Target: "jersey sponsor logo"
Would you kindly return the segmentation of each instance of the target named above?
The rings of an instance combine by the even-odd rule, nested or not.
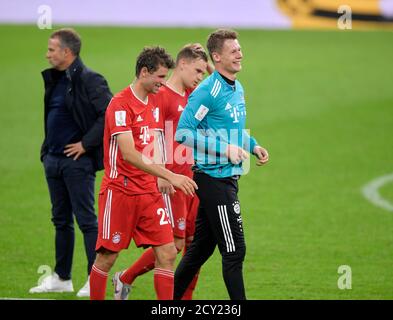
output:
[[[238,111],[237,107],[233,107],[231,114],[230,115],[232,119],[233,117],[233,123],[238,123],[239,121],[240,112]]]
[[[244,106],[242,105],[237,106],[233,107],[230,103],[227,103],[225,107],[225,110],[230,112],[230,117],[233,118],[233,123],[238,123],[239,121],[239,116],[244,116],[246,115],[246,111],[239,111],[240,109],[244,109]]]
[[[126,126],[126,111],[115,111],[115,118],[116,126]]]
[[[205,117],[209,110],[210,109],[203,105],[201,105],[196,113],[194,117],[198,120],[201,121]]]
[[[147,145],[149,140],[150,140],[149,127],[150,126],[142,126],[140,129],[140,135],[139,137],[142,141],[142,145]]]
[[[184,107],[180,105],[178,107],[178,111],[180,112],[184,110]]]
[[[140,122],[144,121],[143,120],[143,117],[142,119],[141,115],[138,115],[137,120],[135,121]]]

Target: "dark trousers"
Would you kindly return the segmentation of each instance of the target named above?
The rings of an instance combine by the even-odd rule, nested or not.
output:
[[[74,232],[74,224],[73,213],[75,216],[79,227],[83,234],[84,239],[84,243],[88,264],[87,272],[89,274],[95,259],[95,247],[98,230],[97,219],[94,208],[94,195],[95,173],[92,160],[87,156],[83,156],[77,160],[61,155],[53,155],[49,154],[44,157],[43,161],[52,205],[52,221],[55,227],[56,232],[55,237],[56,259],[55,272],[63,279],[67,280],[71,279],[71,272],[75,239]]]
[[[238,190],[238,181],[232,178],[217,179],[203,173],[194,173],[194,179],[198,186],[197,194],[200,201],[196,223],[196,230],[194,235],[194,239],[175,272],[175,278],[174,299],[181,299],[185,291],[195,275],[201,267],[213,253],[217,244],[222,257],[222,269],[224,281],[231,300],[246,300],[243,278],[242,268],[246,250],[242,221],[240,210],[240,204],[237,196]]]

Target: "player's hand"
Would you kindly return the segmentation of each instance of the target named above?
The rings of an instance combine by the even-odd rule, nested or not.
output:
[[[194,195],[195,191],[198,187],[196,183],[193,180],[186,176],[173,173],[169,179],[169,183],[173,185],[175,187],[179,189],[187,195]]]
[[[242,148],[238,146],[229,144],[227,147],[226,151],[226,155],[230,161],[230,162],[234,164],[238,164],[245,160],[249,158],[249,154]]]
[[[167,181],[163,179],[159,178],[157,180],[157,185],[160,192],[164,194],[168,194],[171,195],[175,193],[175,190],[172,184],[171,184]]]
[[[80,156],[86,152],[86,151],[83,146],[81,140],[80,142],[72,144],[69,144],[65,146],[64,153],[67,157],[74,156],[73,159],[73,160],[77,160]]]
[[[269,155],[266,149],[260,146],[255,146],[253,152],[256,155],[257,159],[257,163],[255,163],[259,166],[261,166],[263,165],[269,161]]]

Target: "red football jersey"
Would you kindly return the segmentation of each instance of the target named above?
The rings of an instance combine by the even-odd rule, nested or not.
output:
[[[176,173],[185,175],[192,177],[191,167],[194,162],[192,149],[177,143],[174,138],[180,117],[187,104],[188,98],[192,91],[193,90],[188,90],[182,95],[166,85],[161,87],[159,91],[155,96],[156,104],[160,110],[159,112],[162,118],[162,125],[164,128],[165,134],[166,156],[166,168]]]
[[[148,100],[146,104],[134,95],[131,85],[114,96],[111,101],[106,111],[105,118],[104,141],[104,165],[105,171],[101,187],[101,191],[108,187],[119,189],[124,192],[131,195],[142,194],[157,192],[156,177],[149,174],[135,167],[123,160],[121,153],[119,149],[116,136],[121,133],[131,132],[134,140],[135,149],[151,159],[153,155],[153,140],[154,142],[153,130],[162,130],[162,124],[159,115],[159,110],[153,103],[152,97],[148,95]]]

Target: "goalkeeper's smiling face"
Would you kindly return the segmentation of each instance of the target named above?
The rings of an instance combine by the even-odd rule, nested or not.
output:
[[[241,63],[243,56],[240,45],[237,39],[227,39],[224,43],[220,53],[218,53],[219,61],[223,69],[232,74],[239,72],[242,68]]]

